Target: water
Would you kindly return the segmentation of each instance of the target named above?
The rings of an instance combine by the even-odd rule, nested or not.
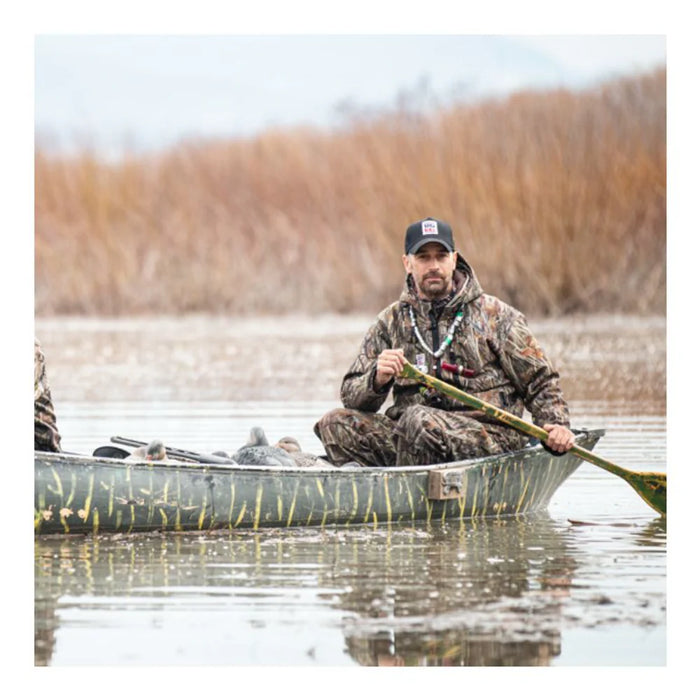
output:
[[[664,666],[666,662],[666,525],[624,481],[586,463],[557,491],[547,512],[523,518],[413,528],[392,526],[233,533],[43,538],[35,540],[35,664],[55,666],[98,665],[268,665],[303,667],[391,665],[449,666]],[[87,452],[117,434],[144,440],[159,436],[169,445],[198,450],[231,449],[244,443],[251,425],[263,425],[271,439],[294,433],[309,452],[322,449],[311,429],[315,420],[337,402],[338,383],[371,319],[358,317],[237,320],[197,317],[187,319],[109,320],[54,319],[37,322],[37,334],[44,347],[65,450]],[[665,325],[663,321],[606,317],[531,324],[561,371],[575,426],[607,429],[597,451],[617,463],[636,470],[666,471],[665,373]]]

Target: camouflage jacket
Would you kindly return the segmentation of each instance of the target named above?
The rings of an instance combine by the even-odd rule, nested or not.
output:
[[[418,298],[412,277],[408,275],[400,298],[381,312],[365,336],[359,354],[344,377],[341,388],[341,399],[345,407],[372,412],[379,411],[392,390],[394,403],[385,411],[390,418],[397,419],[407,406],[417,403],[433,405],[449,410],[467,411],[483,422],[496,422],[484,414],[452,399],[427,392],[411,379],[396,378],[376,392],[373,386],[377,356],[386,348],[402,348],[408,361],[420,367],[423,356],[428,367],[422,369],[500,408],[521,416],[525,407],[531,413],[533,421],[540,426],[549,423],[569,426],[569,412],[560,387],[559,376],[529,329],[523,314],[495,297],[485,294],[470,266],[459,254],[454,277],[456,292],[437,316],[433,303]],[[413,309],[418,330],[427,345],[435,350],[440,346],[460,309],[464,315],[451,344],[437,362],[422,348],[412,329],[409,308]],[[474,371],[473,376],[467,378],[439,369],[442,360]]]
[[[34,387],[35,440],[34,449],[37,450],[57,452],[61,451],[61,439],[56,424],[56,418],[52,402],[50,389],[46,375],[44,355],[38,342],[35,338]]]

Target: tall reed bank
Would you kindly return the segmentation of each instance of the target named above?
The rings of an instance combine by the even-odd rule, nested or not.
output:
[[[473,265],[484,288],[534,316],[584,312],[665,313],[666,297],[666,72],[662,70],[581,91],[522,92],[505,99],[445,106],[432,113],[397,107],[389,113],[353,117],[336,130],[289,129],[265,132],[254,138],[182,144],[160,154],[132,155],[110,163],[87,151],[75,157],[53,156],[38,147],[35,158],[35,207],[36,313],[111,315],[196,312],[241,314],[343,312],[374,312],[397,297],[404,276],[400,258],[406,224],[429,215],[451,222],[459,249]]]

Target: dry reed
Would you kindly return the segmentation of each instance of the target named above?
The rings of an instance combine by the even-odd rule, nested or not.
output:
[[[581,312],[664,313],[666,302],[666,72],[662,70],[580,91],[528,92],[478,104],[450,106],[426,116],[400,107],[390,113],[354,119],[336,131],[297,129],[270,131],[252,139],[182,145],[162,154],[125,157],[117,163],[104,162],[88,151],[75,158],[49,156],[39,148],[35,157],[35,198],[36,314],[121,314],[203,312],[247,314],[299,312],[374,312],[397,297],[404,277],[400,259],[406,224],[429,215],[450,221],[461,251],[472,263],[485,289],[534,316]]]

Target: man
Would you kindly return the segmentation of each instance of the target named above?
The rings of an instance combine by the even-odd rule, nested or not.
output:
[[[547,447],[556,452],[566,452],[575,442],[569,427],[569,415],[557,374],[527,326],[524,315],[495,297],[484,294],[471,267],[455,248],[451,227],[445,221],[429,218],[411,224],[406,230],[403,262],[407,276],[400,299],[382,311],[365,336],[359,354],[342,380],[341,397],[344,408],[334,409],[319,420],[314,429],[334,465],[354,461],[364,465],[415,465],[447,462],[522,448],[527,442],[526,436],[471,408],[400,376],[405,361],[519,417],[527,407],[534,422],[548,431]],[[443,361],[467,369],[463,373],[451,372],[440,367]],[[394,402],[384,413],[378,413],[392,390]]]
[[[34,392],[35,428],[35,450],[55,452],[61,452],[61,438],[56,426],[56,418],[52,402],[50,390],[46,374],[45,359],[38,341],[35,338]]]

